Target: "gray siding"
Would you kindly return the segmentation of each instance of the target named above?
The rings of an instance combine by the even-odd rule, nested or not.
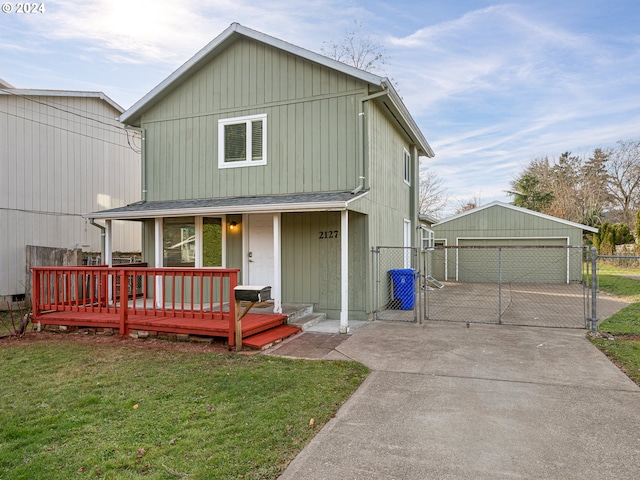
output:
[[[0,246],[0,296],[25,293],[25,245],[73,248],[77,245],[88,244],[92,251],[100,251],[100,231],[81,218],[83,213],[124,205],[140,199],[140,156],[129,148],[126,134],[115,118],[120,113],[102,99],[88,97],[0,95],[0,208],[1,241]],[[135,222],[114,222],[114,251],[140,251],[140,226]]]
[[[350,190],[358,186],[358,99],[367,93],[365,84],[348,76],[251,40],[243,39],[236,42],[165,97],[163,101],[143,116],[142,125],[146,130],[147,175],[150,200],[227,197],[232,196]],[[218,170],[218,119],[267,113],[267,165]]]

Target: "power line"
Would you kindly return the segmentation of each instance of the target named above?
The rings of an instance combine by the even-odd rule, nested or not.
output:
[[[0,92],[4,92],[7,94],[12,95],[25,100],[72,115],[107,126],[113,129],[120,130],[119,134],[124,134],[127,138],[127,143],[132,150],[137,153],[141,153],[141,150],[133,147],[131,143],[128,130],[121,126],[113,123],[108,123],[98,119],[87,116],[87,115],[74,112],[67,109],[31,98],[28,94],[20,94],[7,89],[0,89]],[[21,117],[18,115],[14,115],[8,112],[4,112],[4,113],[29,120],[46,125],[48,124],[29,119],[26,117]],[[86,135],[88,137],[100,140],[100,139]],[[106,128],[101,130],[109,131]],[[72,108],[78,110],[74,107],[67,107]],[[97,129],[101,127],[93,127]],[[110,117],[102,116],[106,118]]]

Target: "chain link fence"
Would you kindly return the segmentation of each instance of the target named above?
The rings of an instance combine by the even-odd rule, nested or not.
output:
[[[629,302],[640,302],[640,256],[632,255],[598,255],[596,266],[597,289],[602,292],[611,295]]]
[[[383,320],[407,322],[416,322],[419,317],[418,313],[421,302],[418,297],[420,276],[418,266],[418,248],[406,247],[378,247],[372,249],[373,298],[373,320]]]
[[[438,247],[424,251],[423,262],[425,301],[425,318],[431,320],[442,320],[472,323],[489,323],[552,327],[587,328],[591,313],[590,291],[586,286],[587,264],[586,250],[581,247],[489,247],[469,246],[465,247]]]

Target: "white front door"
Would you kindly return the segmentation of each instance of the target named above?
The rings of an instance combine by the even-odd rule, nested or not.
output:
[[[247,221],[248,238],[247,245],[248,277],[244,283],[248,285],[263,285],[274,286],[274,241],[273,214],[257,214],[248,216]]]

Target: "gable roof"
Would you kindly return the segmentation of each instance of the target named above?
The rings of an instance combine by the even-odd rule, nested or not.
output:
[[[422,155],[433,157],[433,151],[388,78],[379,76],[359,69],[243,26],[238,23],[233,23],[225,30],[120,116],[120,122],[138,127],[142,114],[157,104],[179,85],[239,38],[244,37],[260,42],[356,78],[376,87],[381,91],[385,92],[391,101],[391,105],[386,105],[405,129],[420,150]]]
[[[468,215],[472,215],[484,210],[495,207],[500,207],[509,209],[529,215],[535,216],[560,223],[586,231],[597,233],[598,229],[593,227],[573,222],[524,208],[498,201],[495,201],[490,203],[461,213],[447,218],[439,222],[432,225],[432,227],[436,227]]]
[[[8,82],[7,81],[0,77],[0,88],[13,88],[15,87]]]
[[[0,78],[0,95],[9,95],[22,96],[26,97],[31,96],[35,97],[39,96],[44,97],[69,97],[92,98],[96,98],[102,100],[111,106],[121,114],[126,110],[102,92],[84,91],[55,90],[33,89],[21,89],[10,86],[6,82],[3,84]]]

